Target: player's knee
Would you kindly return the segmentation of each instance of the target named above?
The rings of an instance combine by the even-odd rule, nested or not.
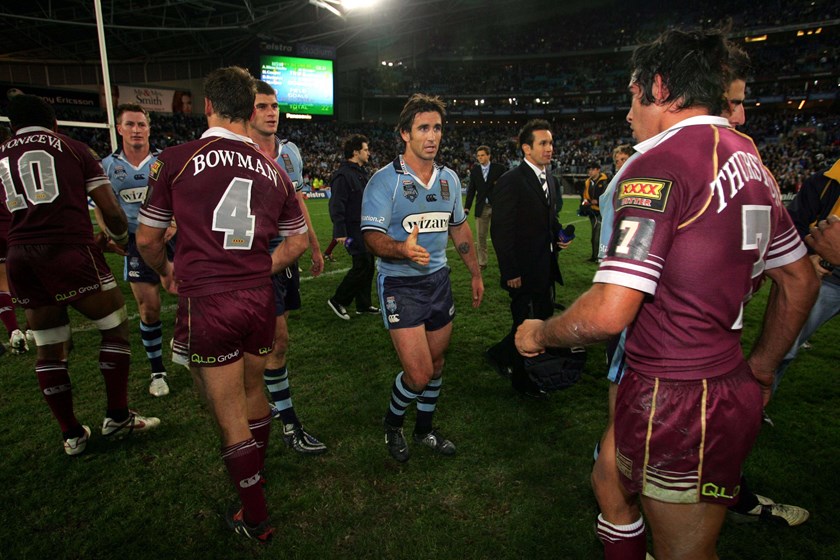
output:
[[[71,330],[69,324],[66,324],[61,326],[48,329],[30,330],[33,335],[38,348],[45,347],[52,345],[60,345],[70,340],[71,336]]]
[[[160,318],[160,301],[154,302],[142,301],[144,302],[138,302],[138,306],[140,317],[142,322],[148,324],[153,324],[158,322]]]
[[[113,337],[128,338],[127,319],[127,311],[125,305],[102,318],[92,320],[95,326],[101,332],[103,336]]]

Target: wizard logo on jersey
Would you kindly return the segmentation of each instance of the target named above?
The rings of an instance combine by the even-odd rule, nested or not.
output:
[[[417,189],[413,181],[409,179],[410,180],[403,180],[402,184],[403,186],[403,194],[409,201],[414,202],[418,195]]]

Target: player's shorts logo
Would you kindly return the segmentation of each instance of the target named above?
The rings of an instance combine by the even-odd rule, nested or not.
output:
[[[386,299],[385,307],[386,305],[386,310],[391,314],[395,313],[397,309],[397,305],[394,296],[388,296]]]
[[[636,178],[623,181],[618,185],[618,194],[619,204],[621,208],[629,206],[663,212],[665,207],[672,183],[671,181],[657,179],[641,178]]]
[[[728,490],[724,487],[720,487],[710,482],[702,485],[701,492],[703,496],[718,498],[730,499],[739,495],[740,491],[740,485],[736,485],[730,494]]]

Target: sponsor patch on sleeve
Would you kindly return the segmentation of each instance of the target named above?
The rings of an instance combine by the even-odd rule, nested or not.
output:
[[[159,159],[150,165],[150,179],[158,180],[159,175],[161,170],[163,166],[163,162]]]
[[[617,211],[626,207],[640,208],[664,213],[670,191],[672,182],[667,180],[646,178],[635,178],[620,182],[618,188],[618,204]]]

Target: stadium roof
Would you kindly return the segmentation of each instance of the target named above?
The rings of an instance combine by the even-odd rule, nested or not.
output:
[[[339,17],[309,0],[101,0],[108,59],[112,62],[158,62],[203,59],[231,60],[262,41],[318,44],[337,48],[352,47],[364,48],[399,37],[404,31],[494,20],[527,21],[547,16],[546,12],[573,11],[594,3],[575,0],[554,3],[549,7],[535,0],[519,0],[514,11],[509,0],[379,0],[380,6]],[[0,10],[3,32],[0,37],[0,62],[88,62],[100,59],[94,0],[20,0],[16,2],[4,2]]]

